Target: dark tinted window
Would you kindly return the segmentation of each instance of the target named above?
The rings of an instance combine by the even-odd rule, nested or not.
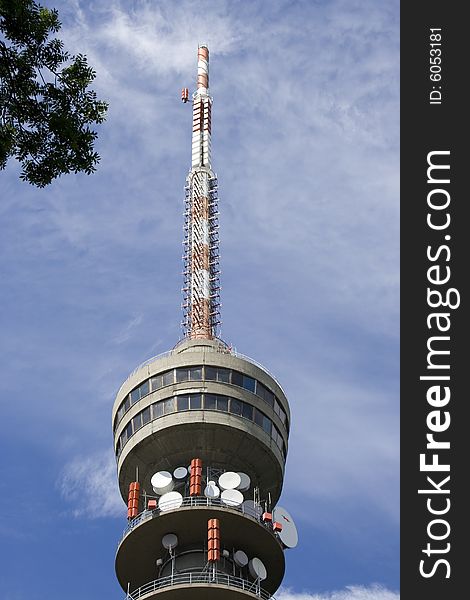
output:
[[[269,390],[261,383],[258,380],[256,387],[256,393],[271,406],[274,406],[274,394]]]
[[[201,380],[202,378],[202,367],[191,367],[189,370],[189,379],[194,381],[195,380]]]
[[[162,375],[157,375],[151,379],[152,390],[154,391],[162,387]]]
[[[254,411],[254,420],[257,425],[262,426],[263,424],[263,415],[259,410],[255,408]]]
[[[205,379],[210,380],[216,380],[217,374],[217,369],[213,367],[205,366]]]
[[[187,381],[189,377],[187,368],[177,368],[176,371],[176,381],[179,382]]]
[[[243,375],[243,387],[248,390],[254,393],[255,389],[255,380],[252,378],[245,375]]]
[[[210,410],[216,409],[216,395],[210,394],[205,394],[204,401],[204,408]]]
[[[202,399],[201,394],[190,395],[190,408],[193,409],[201,409],[202,403]]]
[[[229,383],[230,375],[230,370],[228,369],[219,368],[218,370],[217,368],[217,380],[221,382]]]
[[[152,418],[155,419],[161,417],[163,414],[163,402],[158,402],[152,405]]]
[[[253,408],[252,406],[248,404],[243,402],[242,405],[242,415],[243,417],[248,419],[253,420]]]
[[[142,424],[144,425],[150,421],[150,407],[146,407],[142,412]]]
[[[169,414],[175,411],[175,399],[176,398],[172,397],[163,401],[164,407],[164,415]]]
[[[132,433],[132,422],[130,422],[124,430],[127,438],[131,437]]]
[[[234,398],[230,398],[230,412],[237,415],[241,415],[242,413],[242,402],[239,400]]]
[[[125,410],[124,405],[121,405],[117,413],[117,421],[120,421],[124,414]]]
[[[240,373],[236,371],[232,371],[232,381],[231,379],[232,384],[237,385],[241,387],[243,386],[243,375]]]
[[[222,396],[217,396],[217,409],[223,411],[228,412],[228,397]]]
[[[275,413],[277,414],[285,426],[287,423],[287,416],[284,410],[276,398],[274,409]]]
[[[174,383],[174,381],[173,370],[172,370],[162,374],[162,385],[165,386]]]
[[[148,380],[141,384],[140,389],[140,396],[141,398],[149,393],[149,382]]]
[[[177,396],[177,409],[178,411],[187,410],[189,409],[189,396],[185,395],[180,395],[182,396]]]
[[[271,434],[271,421],[267,416],[263,415],[263,421],[262,426],[265,432],[267,432],[270,436]]]
[[[141,413],[138,413],[132,420],[134,433],[135,432],[142,426]]]
[[[125,412],[129,409],[130,405],[130,400],[129,396],[127,396],[124,405],[124,412]]]
[[[130,394],[130,403],[133,404],[139,400],[140,398],[140,393],[139,388],[135,388]]]

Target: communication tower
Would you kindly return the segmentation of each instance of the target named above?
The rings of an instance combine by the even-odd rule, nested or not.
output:
[[[197,87],[192,97],[193,114],[192,161],[185,188],[183,339],[170,351],[149,360],[135,369],[119,389],[114,403],[112,419],[120,492],[127,505],[127,527],[118,546],[115,565],[118,580],[129,599],[188,600],[248,600],[252,598],[270,599],[279,586],[285,571],[284,551],[297,545],[297,532],[290,513],[277,504],[281,492],[288,444],[290,413],[288,401],[279,383],[266,369],[253,360],[234,351],[217,336],[219,323],[219,258],[217,178],[211,165],[211,120],[212,98],[209,91],[209,52],[206,45],[198,47]],[[188,102],[188,90],[183,88],[181,98]]]

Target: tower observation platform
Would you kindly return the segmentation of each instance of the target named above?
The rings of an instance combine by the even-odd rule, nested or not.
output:
[[[210,136],[212,99],[209,93],[209,52],[205,45],[198,47],[197,91],[193,94],[193,129],[192,164],[185,186],[185,264],[183,339],[170,351],[147,361],[132,372],[117,393],[112,412],[112,422],[120,492],[127,507],[127,527],[117,549],[115,566],[118,580],[129,599],[194,600],[272,599],[281,582],[285,571],[284,551],[297,545],[297,532],[290,513],[277,504],[281,493],[288,445],[290,414],[288,401],[278,381],[260,364],[234,351],[215,335],[219,324],[218,217],[217,179],[211,168]],[[182,90],[182,101],[188,101],[187,89]]]

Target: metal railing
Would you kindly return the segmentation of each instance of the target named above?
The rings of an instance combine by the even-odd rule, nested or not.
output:
[[[128,522],[127,526],[123,533],[122,539],[124,539],[135,527],[148,520],[154,518],[158,518],[161,514],[165,514],[167,511],[176,510],[187,507],[215,507],[237,511],[246,517],[255,521],[271,532],[276,539],[278,538],[271,528],[269,523],[265,523],[261,518],[262,508],[260,504],[258,511],[251,507],[247,507],[243,505],[231,505],[224,502],[219,498],[208,498],[204,496],[191,496],[184,497],[181,504],[174,501],[170,500],[168,505],[162,510],[158,508],[151,510],[145,510],[136,517]]]
[[[126,595],[126,600],[137,600],[169,586],[182,585],[202,584],[209,585],[216,585],[239,589],[251,594],[255,597],[264,600],[276,600],[268,592],[262,589],[257,581],[253,582],[221,572],[202,571],[197,572],[181,573],[157,579],[140,587],[132,592]]]

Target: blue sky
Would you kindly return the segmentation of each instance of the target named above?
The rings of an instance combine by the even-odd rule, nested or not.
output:
[[[0,240],[2,462],[0,544],[0,587],[4,600],[41,600],[97,598],[121,598],[113,567],[116,544],[125,525],[126,508],[118,497],[112,451],[111,410],[115,392],[131,370],[143,360],[171,348],[179,339],[184,180],[190,163],[191,109],[179,101],[181,87],[195,88],[197,43],[208,43],[211,53],[211,90],[213,97],[213,166],[219,177],[222,286],[222,337],[243,353],[261,362],[280,379],[292,406],[292,428],[282,504],[295,516],[300,532],[299,548],[287,552],[287,573],[277,600],[397,600],[399,587],[398,290],[399,15],[397,1],[183,1],[179,2],[67,0],[44,5],[58,7],[63,24],[61,35],[71,53],[85,52],[98,74],[94,87],[110,104],[108,120],[99,130],[98,150],[103,160],[94,176],[69,175],[40,191],[18,180],[19,168],[12,162],[0,176],[2,234]]]

